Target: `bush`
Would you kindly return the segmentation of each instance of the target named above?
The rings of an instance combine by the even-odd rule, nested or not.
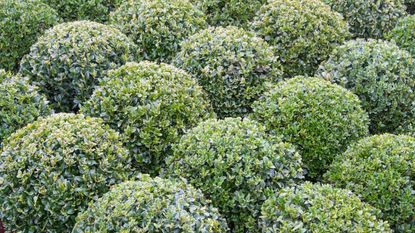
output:
[[[5,69],[13,71],[18,69],[19,63],[22,57],[29,52],[30,46],[35,43],[38,37],[47,29],[58,23],[59,19],[56,12],[40,0],[0,0],[0,69]]]
[[[110,186],[125,180],[129,174],[130,159],[128,153],[122,146],[119,134],[105,126],[100,119],[70,114],[57,114],[37,121],[17,131],[6,142],[0,155],[0,218],[5,224],[6,228],[10,227],[19,232],[44,232],[46,228],[48,232],[70,232],[75,222],[76,215],[87,208],[88,203],[108,191]]]
[[[120,6],[117,11],[111,14],[111,23],[132,39],[139,46],[139,55],[145,59],[149,60],[169,63],[180,49],[180,42],[189,36],[192,35],[201,29],[207,26],[205,15],[194,6],[187,0],[137,0],[135,1],[127,1]]]
[[[190,0],[193,4],[200,8],[207,16],[208,21],[210,25],[215,26],[229,26],[231,25],[240,27],[247,28],[249,22],[255,15],[262,5],[266,3],[266,0]]]
[[[30,53],[23,58],[20,68],[21,73],[30,77],[40,88],[41,92],[45,93],[57,111],[68,112],[77,110],[79,104],[89,97],[98,81],[106,74],[107,70],[116,68],[133,59],[132,55],[135,48],[134,44],[124,35],[119,31],[111,27],[92,22],[84,21],[65,23],[58,25],[51,29],[32,46]]]
[[[327,181],[334,184],[339,187],[349,189],[358,195],[366,202],[379,209],[383,212],[383,219],[387,220],[394,228],[395,232],[415,232],[415,196],[414,184],[415,182],[415,138],[408,136],[399,136],[388,134],[383,135],[377,135],[366,138],[353,145],[340,157],[333,163],[329,171],[325,176]]]
[[[88,210],[78,216],[76,225],[72,233],[95,232],[162,232],[210,232],[215,233],[226,232],[227,228],[226,223],[219,214],[216,208],[211,207],[210,201],[206,200],[201,192],[195,189],[191,186],[181,181],[175,181],[163,179],[157,177],[153,179],[146,175],[142,175],[138,181],[131,181],[120,184],[114,187],[95,203],[90,204]]]
[[[352,91],[361,99],[363,108],[368,112],[371,122],[370,130],[372,133],[389,132],[395,132],[400,127],[411,123],[414,117],[415,85],[415,63],[408,52],[399,49],[395,44],[379,40],[366,40],[358,39],[347,43],[337,48],[326,62],[324,62],[316,74],[332,82],[340,85]]]
[[[328,185],[313,184],[308,182],[300,186],[286,188],[280,191],[265,202],[262,207],[262,215],[260,221],[261,228],[263,233],[290,232],[378,232],[392,232],[388,223],[379,219],[380,212],[369,205],[364,203],[356,196],[351,191],[334,188]]]
[[[251,28],[264,38],[270,45],[274,46],[286,73],[288,77],[299,75],[312,75],[318,67],[319,64],[326,59],[334,47],[344,42],[349,36],[347,24],[343,20],[339,13],[332,12],[328,6],[319,0],[276,0],[270,1],[259,10]]]
[[[206,29],[191,37],[182,44],[182,51],[177,55],[176,65],[186,70],[198,79],[200,85],[205,89],[209,96],[215,112],[221,117],[243,116],[251,111],[250,105],[256,100],[263,91],[265,82],[278,80],[282,74],[280,65],[276,56],[274,56],[273,51],[264,40],[257,37],[252,33],[233,27],[222,28],[222,27]]]
[[[110,71],[106,80],[96,89],[91,98],[80,110],[83,114],[100,117],[109,125],[126,136],[126,145],[139,163],[141,171],[157,174],[166,157],[170,152],[170,144],[177,142],[186,129],[193,127],[199,122],[213,116],[207,97],[201,88],[191,76],[183,71],[167,64],[157,64],[145,61],[140,63],[129,63],[116,70]]]
[[[105,23],[109,18],[109,14],[124,2],[124,0],[42,0],[53,8],[57,10],[62,18],[66,21],[84,20],[88,20]]]
[[[284,140],[297,146],[303,159],[305,165],[308,169],[308,176],[311,178],[318,178],[325,172],[332,161],[338,154],[346,150],[347,146],[352,142],[366,135],[368,131],[368,115],[361,109],[358,97],[345,89],[319,78],[305,78],[300,76],[281,83],[276,86],[268,92],[258,101],[254,103],[252,117],[265,125],[271,132],[284,135]]]
[[[404,4],[406,5],[407,9],[406,9],[408,13],[413,14],[415,13],[415,1],[413,0],[404,0]]]
[[[290,144],[282,142],[279,138],[266,134],[263,127],[248,119],[232,118],[227,118],[223,120],[210,119],[200,124],[187,133],[174,148],[174,155],[166,159],[168,175],[187,178],[193,186],[201,189],[203,193],[212,200],[214,205],[224,214],[233,232],[256,232],[257,226],[257,220],[262,202],[272,190],[293,184],[303,178],[301,157]]]
[[[40,116],[45,116],[50,114],[51,110],[45,97],[37,92],[37,87],[30,85],[28,79],[20,76],[13,76],[9,73],[7,73],[3,70],[0,70],[0,150],[2,146],[2,141],[12,134],[16,130],[36,120]]]
[[[414,34],[415,26],[415,16],[407,16],[407,17],[400,19],[394,29],[387,34],[387,39],[392,40],[401,48],[407,50],[414,58],[415,56],[415,32]]]
[[[354,37],[369,38],[376,38],[380,39],[384,37],[387,32],[394,28],[395,25],[400,18],[406,15],[406,8],[402,1],[404,0],[322,0],[325,2],[334,10],[342,14],[350,26],[350,31]]]

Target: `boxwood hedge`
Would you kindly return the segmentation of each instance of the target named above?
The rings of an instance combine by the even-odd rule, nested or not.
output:
[[[412,56],[415,57],[415,16],[406,16],[408,17],[401,18],[396,25],[394,29],[389,32],[386,37],[390,40],[393,40],[399,47],[409,51]]]

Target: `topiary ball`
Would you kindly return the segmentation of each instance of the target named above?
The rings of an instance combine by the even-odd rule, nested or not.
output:
[[[395,132],[400,127],[412,123],[415,115],[414,107],[415,95],[415,63],[408,52],[401,50],[394,43],[378,40],[368,40],[356,39],[358,40],[350,41],[335,49],[328,60],[321,65],[316,75],[321,76],[330,81],[340,85],[352,91],[361,99],[363,108],[369,113],[371,123],[370,130],[373,133],[388,132]]]
[[[0,69],[5,69],[13,71],[18,69],[21,58],[28,53],[31,45],[35,43],[38,37],[47,29],[58,23],[59,19],[56,12],[40,0],[0,0]]]
[[[368,133],[368,118],[367,113],[362,110],[358,97],[342,87],[333,84],[320,78],[307,78],[299,76],[285,82],[281,82],[264,95],[260,100],[254,103],[252,118],[264,124],[270,131],[284,136],[284,140],[295,145],[302,156],[305,165],[308,169],[308,177],[314,179],[318,179],[327,169],[336,156],[346,150],[347,146],[352,142],[364,136]]]
[[[351,191],[334,188],[329,185],[314,184],[307,182],[302,185],[294,187],[289,187],[281,190],[267,200],[262,206],[260,222],[261,229],[263,233],[289,232],[367,232],[392,233],[388,223],[379,219],[380,211],[363,202],[355,195]]]
[[[77,223],[72,231],[73,233],[96,232],[146,232],[150,233],[161,232],[186,232],[190,233],[203,232],[210,232],[214,233],[227,232],[227,225],[223,218],[219,214],[217,209],[212,207],[209,200],[205,199],[202,193],[184,182],[159,178],[157,177],[153,179],[146,175],[142,175],[138,181],[131,181],[120,184],[114,187],[99,200],[90,204],[89,208],[83,213],[78,216]]]
[[[64,23],[56,26],[46,32],[44,36],[39,39],[37,43],[32,46],[30,53],[23,58],[20,67],[20,72],[30,78],[50,100],[56,110],[60,112],[65,112],[76,111],[79,105],[90,96],[95,86],[102,77],[106,75],[107,70],[117,68],[129,61],[133,60],[133,54],[135,50],[135,45],[124,35],[116,29],[98,23],[86,21],[76,21],[78,22]]]
[[[184,177],[194,186],[200,189],[207,196],[226,218],[231,229],[234,233],[251,232],[256,232],[260,207],[268,194],[272,193],[272,190],[293,184],[303,178],[301,157],[290,144],[282,142],[279,138],[266,134],[265,129],[255,122],[248,119],[232,118],[226,118],[222,120],[211,119],[201,123],[186,134],[174,148],[174,154],[166,159],[167,167],[167,174],[173,177]]]
[[[350,27],[350,31],[356,39],[357,37],[366,38],[376,38],[380,39],[384,37],[387,32],[394,28],[395,25],[400,18],[406,15],[406,8],[402,1],[404,0],[322,0],[326,3],[331,6],[332,9],[342,14]]]
[[[74,225],[76,215],[86,209],[89,202],[96,199],[108,191],[110,186],[126,180],[130,174],[130,157],[122,145],[119,134],[104,125],[101,119],[71,114],[58,114],[41,119],[19,130],[7,139],[0,156],[0,216],[6,227],[21,232],[44,232],[46,228],[48,232],[70,232]]]
[[[233,27],[222,28],[222,27],[205,29],[204,30],[192,36],[182,44],[182,50],[178,55],[175,63],[198,79],[199,83],[208,94],[213,107],[220,118],[236,116],[243,116],[250,112],[252,102],[258,98],[264,90],[266,82],[272,82],[280,79],[282,74],[280,65],[270,46],[263,40],[257,37],[252,33]]]
[[[266,3],[266,0],[189,0],[206,14],[209,24],[213,26],[229,26],[231,25],[246,28],[248,27],[248,24],[255,15],[262,5]]]
[[[115,70],[110,71],[107,78],[95,90],[90,100],[83,105],[80,111],[84,114],[101,118],[114,129],[122,133],[127,138],[126,145],[134,156],[138,163],[141,171],[155,175],[163,164],[165,158],[170,152],[171,144],[179,140],[181,135],[188,129],[197,125],[197,123],[213,116],[207,97],[203,90],[191,76],[183,71],[167,64],[158,64],[145,61],[140,63],[129,63]]]
[[[143,59],[161,62],[170,62],[175,56],[180,49],[180,42],[201,29],[207,26],[205,15],[194,6],[187,0],[136,0],[134,1],[126,1],[115,12],[111,14],[111,23],[132,39],[137,44],[139,49],[138,53]]]
[[[349,147],[349,149],[333,163],[328,173],[325,174],[326,181],[334,184],[338,187],[350,189],[360,197],[364,201],[379,209],[383,212],[383,219],[389,221],[396,232],[415,232],[415,191],[414,187],[415,179],[415,138],[408,136],[399,136],[388,134],[376,135],[363,139]]]
[[[415,54],[415,16],[408,16],[399,20],[394,29],[390,31],[386,37],[387,39],[392,40],[401,48],[407,50],[414,58]]]
[[[114,11],[118,7],[125,1],[123,0],[42,0],[58,11],[60,16],[66,21],[85,20],[89,20],[103,23],[108,21],[110,12]]]
[[[0,150],[2,146],[2,141],[8,137],[18,129],[34,121],[39,117],[51,114],[51,110],[45,97],[37,92],[37,87],[30,85],[28,79],[20,76],[14,76],[10,73],[5,72],[4,70],[0,70]]]
[[[348,28],[347,24],[342,19],[341,15],[330,10],[330,7],[318,0],[275,0],[270,1],[259,10],[251,26],[254,31],[265,39],[270,45],[274,46],[288,78],[297,75],[312,75],[318,67],[318,65],[328,57],[333,48],[342,43],[349,37]]]

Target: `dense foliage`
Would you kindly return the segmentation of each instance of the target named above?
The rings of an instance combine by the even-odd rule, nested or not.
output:
[[[0,69],[17,70],[21,59],[25,54],[29,52],[30,46],[35,43],[38,37],[47,29],[58,23],[59,19],[57,13],[47,5],[42,2],[42,0],[0,0]]]
[[[159,232],[214,233],[223,233],[227,232],[227,224],[219,214],[217,209],[212,207],[209,201],[205,199],[202,193],[184,182],[158,178],[151,178],[147,175],[142,175],[138,181],[131,181],[120,184],[114,187],[100,199],[94,203],[90,204],[88,210],[78,216],[76,224],[72,232],[75,233],[98,232],[143,232],[154,233]]]
[[[387,35],[388,40],[393,40],[399,47],[409,51],[412,56],[415,57],[415,16],[407,16],[407,17],[400,19],[393,30]]]
[[[263,205],[260,220],[261,232],[266,233],[293,232],[365,232],[392,233],[388,223],[379,219],[380,211],[364,203],[355,195],[351,191],[333,188],[329,185],[314,184],[307,182],[302,185],[295,187],[285,188],[269,198]]]
[[[28,79],[20,76],[15,76],[0,69],[0,150],[2,146],[2,141],[12,134],[13,132],[29,123],[33,122],[39,117],[49,115],[51,110],[45,97],[37,92],[37,87],[30,85]]]
[[[111,16],[111,23],[132,39],[138,46],[138,55],[147,60],[166,62],[170,62],[179,50],[181,41],[203,28],[207,27],[206,19],[205,15],[194,6],[187,0],[137,0],[133,1],[125,1]]]
[[[414,108],[415,98],[415,62],[408,52],[400,49],[394,43],[378,40],[368,40],[359,39],[350,41],[335,49],[328,60],[318,70],[317,74],[332,82],[340,85],[350,90],[358,96],[362,102],[363,108],[368,112],[371,123],[370,130],[373,133],[390,132],[396,132],[398,128],[412,123],[415,116]]]
[[[341,87],[319,78],[307,78],[299,76],[280,83],[273,88],[268,92],[258,101],[254,103],[252,117],[265,125],[267,129],[275,133],[283,135],[285,140],[297,146],[303,159],[304,164],[308,169],[308,176],[312,178],[317,178],[325,172],[332,161],[337,155],[345,150],[350,143],[366,135],[368,131],[368,114],[361,109],[359,99],[352,93]]]
[[[386,33],[392,29],[400,18],[406,15],[406,8],[402,1],[403,0],[322,0],[325,2],[334,10],[342,14],[347,21],[350,27],[350,31],[354,37],[367,38],[376,38],[380,39],[384,37]]]
[[[174,155],[167,158],[167,173],[174,177],[184,177],[194,186],[201,189],[226,218],[233,232],[255,232],[261,204],[268,194],[272,193],[272,189],[284,187],[300,180],[303,176],[301,157],[290,144],[282,142],[279,138],[266,134],[265,129],[255,122],[248,119],[232,118],[226,118],[222,120],[211,119],[201,123],[186,134],[174,148]]]
[[[37,121],[17,131],[4,143],[0,158],[0,217],[7,227],[19,232],[46,232],[70,232],[74,224],[77,213],[85,209],[90,201],[97,198],[108,190],[110,186],[118,183],[128,178],[129,172],[130,157],[127,152],[122,146],[119,134],[109,128],[99,119],[70,114],[57,114]]]
[[[215,111],[221,118],[226,117],[241,116],[245,115],[251,111],[250,105],[262,94],[265,88],[265,82],[272,82],[282,78],[281,68],[272,48],[263,40],[257,37],[253,33],[231,26],[225,28],[221,27],[215,28],[211,27],[192,36],[182,44],[182,51],[177,55],[176,65],[184,69],[197,78],[199,83],[208,94],[211,102]]]
[[[340,14],[334,12],[325,4],[318,0],[274,0],[269,2],[260,9],[251,27],[256,33],[264,38],[270,45],[274,46],[286,73],[288,77],[299,75],[312,75],[320,63],[326,59],[334,47],[344,42],[349,36],[347,24],[343,20]]]
[[[361,140],[352,146],[332,164],[331,168],[325,176],[326,180],[334,184],[339,187],[351,190],[362,198],[362,200],[383,211],[383,219],[388,221],[392,225],[396,232],[415,232],[415,191],[414,187],[415,179],[415,138],[408,136],[399,136],[388,134],[372,136]]]
[[[119,31],[111,27],[103,25],[98,23],[86,21],[77,21],[73,22],[60,24],[47,31],[31,48],[30,53],[23,58],[20,67],[20,72],[29,77],[49,99],[57,111],[76,111],[80,103],[81,103],[89,97],[98,81],[106,74],[107,70],[117,68],[126,62],[132,60],[135,49],[134,44],[124,35]]]
[[[170,151],[170,145],[178,141],[185,130],[197,125],[197,123],[212,116],[212,111],[206,95],[196,81],[187,73],[170,65],[153,63],[145,61],[140,63],[129,63],[115,70],[110,71],[106,80],[102,81],[89,100],[81,107],[81,112],[87,115],[100,117],[114,129],[122,133],[127,139],[126,145],[139,164],[141,171],[157,174],[166,156]]]

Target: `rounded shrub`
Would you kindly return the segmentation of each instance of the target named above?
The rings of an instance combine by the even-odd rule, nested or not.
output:
[[[110,71],[107,78],[97,87],[92,96],[81,108],[81,112],[87,115],[99,117],[114,129],[126,136],[126,146],[135,157],[142,171],[152,174],[157,174],[164,161],[165,157],[170,153],[171,144],[179,140],[181,135],[189,128],[196,126],[198,122],[214,116],[206,96],[202,89],[190,75],[183,71],[167,64],[159,64],[146,61],[139,63],[129,63],[115,70]]]
[[[119,134],[103,124],[102,120],[81,115],[67,114],[62,113],[43,118],[19,130],[10,136],[4,144],[0,157],[0,218],[4,223],[6,228],[11,227],[18,232],[44,232],[46,228],[48,232],[70,232],[75,223],[76,215],[86,209],[89,202],[97,198],[108,191],[110,186],[126,180],[130,174],[130,157],[125,149],[123,149]]]
[[[45,97],[37,92],[37,87],[30,85],[28,79],[20,76],[15,76],[0,69],[0,148],[1,150],[3,140],[5,139],[18,129],[34,121],[39,117],[51,114],[51,110]]]
[[[394,43],[378,40],[371,40],[356,39],[336,48],[327,61],[321,65],[316,75],[321,76],[330,81],[340,85],[350,90],[358,96],[362,102],[363,108],[368,112],[371,123],[370,130],[373,133],[386,132],[395,132],[399,127],[412,123],[414,118],[415,84],[415,62],[407,51],[401,50]]]
[[[132,39],[138,46],[138,55],[148,60],[170,63],[180,49],[180,42],[201,29],[207,27],[206,19],[205,15],[187,0],[136,0],[134,1],[125,1],[115,12],[111,14],[111,23]]]
[[[193,233],[200,232],[223,233],[227,232],[227,225],[224,219],[219,214],[217,209],[212,207],[210,203],[203,195],[200,191],[182,181],[178,181],[159,178],[151,178],[147,175],[142,175],[138,181],[129,181],[118,185],[114,187],[100,199],[94,203],[90,204],[88,210],[78,216],[76,224],[72,232],[74,233],[97,232],[144,232],[152,233],[159,232],[180,232]]]
[[[59,22],[59,18],[56,12],[51,8],[40,0],[0,0],[0,69],[5,69],[13,71],[18,69],[21,58],[28,53],[31,45],[35,43],[38,37],[46,30]]]
[[[86,21],[75,21],[77,22],[64,23],[56,26],[49,30],[32,46],[29,54],[24,57],[20,65],[20,72],[31,79],[49,99],[54,106],[55,110],[65,112],[76,111],[81,103],[89,97],[98,81],[106,74],[107,70],[117,68],[127,62],[133,60],[135,48],[134,44],[124,35],[116,29],[98,23]]]
[[[364,136],[368,133],[368,114],[361,109],[359,98],[347,90],[337,85],[331,83],[320,78],[307,78],[299,76],[278,84],[269,91],[258,101],[254,103],[252,118],[257,120],[265,125],[270,131],[284,136],[284,140],[295,145],[299,151],[307,168],[309,178],[318,178],[325,172],[332,161],[338,154],[344,152],[350,143]]]
[[[282,75],[281,67],[270,46],[263,40],[257,37],[252,33],[231,26],[225,28],[219,27],[215,28],[211,27],[192,36],[182,44],[182,50],[178,55],[176,61],[176,65],[184,69],[197,78],[199,83],[208,94],[213,107],[218,116],[222,118],[224,117],[243,116],[250,112],[252,102],[257,99],[264,90],[266,82],[271,82],[279,80]]]
[[[394,28],[395,25],[400,18],[406,15],[406,8],[402,1],[404,0],[322,0],[326,3],[331,6],[332,10],[336,11],[342,14],[350,27],[350,31],[354,37],[369,38],[376,38],[380,39],[384,37],[387,32]]]
[[[379,219],[380,211],[363,202],[355,195],[351,191],[334,188],[329,185],[314,184],[307,182],[302,185],[294,187],[285,188],[269,198],[262,206],[260,222],[261,229],[263,233],[291,232],[364,232],[381,233],[385,232],[392,233],[388,223]]]
[[[325,180],[339,187],[349,189],[361,197],[362,200],[383,211],[383,219],[389,221],[396,232],[415,232],[415,191],[414,187],[415,179],[415,138],[409,136],[385,134],[383,135],[376,135],[363,139],[349,147],[349,149],[333,163],[328,173],[325,174]]]
[[[266,0],[189,0],[206,14],[209,24],[213,26],[229,26],[231,25],[240,27],[247,28],[249,22],[255,15],[262,5],[266,3]]]
[[[108,21],[109,14],[124,2],[124,0],[42,0],[56,10],[62,18],[66,21],[85,20],[89,20],[99,22],[104,22]]]
[[[334,12],[325,4],[318,0],[275,0],[270,1],[259,10],[251,26],[254,31],[265,39],[270,45],[274,46],[284,68],[284,72],[290,77],[297,75],[312,75],[318,67],[319,64],[326,59],[334,47],[344,42],[349,37],[348,26],[344,21],[340,14]]]
[[[290,144],[282,142],[279,138],[266,134],[265,129],[252,120],[236,118],[226,118],[222,120],[211,119],[201,123],[182,137],[179,143],[175,145],[173,155],[167,158],[167,174],[173,177],[184,177],[194,186],[202,191],[213,203],[227,219],[232,232],[256,232],[257,227],[257,217],[259,216],[260,208],[267,195],[273,190],[293,184],[303,178],[301,157]]]
[[[387,39],[392,40],[401,48],[407,50],[414,58],[415,56],[415,16],[407,16],[398,21],[398,22],[393,30],[391,30],[387,36]]]

